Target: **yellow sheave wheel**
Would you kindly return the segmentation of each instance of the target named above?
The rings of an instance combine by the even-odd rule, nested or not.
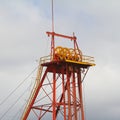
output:
[[[77,61],[82,61],[82,51],[81,53],[80,49],[75,49],[76,58],[74,59]]]
[[[60,47],[56,47],[55,50],[55,54],[60,54],[60,53],[63,48],[59,46]]]
[[[55,57],[56,55],[59,60],[63,60],[63,48],[60,46],[59,46],[55,48]]]
[[[74,49],[70,48],[69,51],[70,49],[70,60],[75,60],[75,53]]]
[[[63,48],[63,56],[64,60],[68,59],[68,57],[70,54],[70,52],[68,48]]]
[[[71,49],[67,48],[64,48],[60,46],[59,46],[55,48],[55,55],[56,59],[61,60],[68,60],[81,61],[82,59],[82,53],[79,49],[75,49],[69,48]]]

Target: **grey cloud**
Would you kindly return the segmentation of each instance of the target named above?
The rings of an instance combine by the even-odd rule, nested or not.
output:
[[[100,120],[104,119],[109,120],[116,120],[120,119],[120,106],[119,102],[120,98],[119,91],[120,91],[119,84],[119,65],[120,57],[119,53],[120,37],[119,32],[120,22],[119,24],[120,17],[119,13],[120,9],[119,6],[120,2],[116,0],[106,0],[102,1],[94,0],[90,1],[86,0],[82,1],[76,0],[77,1],[70,0],[62,1],[55,1],[55,31],[61,33],[71,35],[74,31],[78,39],[78,43],[80,47],[84,54],[94,56],[96,63],[96,67],[90,69],[88,73],[84,82],[85,86],[86,118],[93,120]],[[50,41],[46,35],[44,31],[51,30],[51,18],[50,7],[46,8],[50,2],[42,1],[34,3],[34,1],[17,1],[12,0],[11,2],[1,1],[0,10],[1,17],[0,22],[0,59],[0,91],[4,91],[7,95],[8,90],[13,88],[17,85],[16,79],[24,77],[27,71],[32,71],[34,64],[35,59],[39,59],[39,57],[49,54]],[[9,85],[5,86],[6,81]],[[9,82],[11,78],[12,82]],[[0,98],[2,98],[2,92]],[[14,80],[14,74],[16,74],[15,76]]]

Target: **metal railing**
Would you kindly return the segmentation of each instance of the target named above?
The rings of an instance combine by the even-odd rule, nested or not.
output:
[[[83,55],[82,56],[82,61],[80,62],[83,62],[88,63],[95,64],[94,57]]]
[[[95,64],[94,57],[83,55],[80,57],[83,58],[79,61],[78,59],[78,61],[72,60],[70,61],[77,62],[82,62],[80,63],[84,62],[83,63]],[[54,57],[50,55],[46,56],[40,58],[41,64],[49,62],[55,61],[57,60],[52,58]],[[63,61],[69,60],[70,59],[67,59]],[[58,61],[62,61],[64,60],[60,60]]]

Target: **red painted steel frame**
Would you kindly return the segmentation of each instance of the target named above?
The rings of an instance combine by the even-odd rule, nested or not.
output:
[[[79,49],[78,45],[76,41],[77,39],[75,35],[73,33],[73,36],[69,36],[57,33],[53,32],[47,32],[45,33],[49,36],[51,36],[51,55],[54,56],[54,52],[55,46],[54,38],[55,36],[58,37],[66,38],[73,41],[74,43],[74,49],[80,50]]]
[[[34,111],[35,115],[37,116],[37,120],[43,120],[41,119],[49,114],[47,113],[51,114],[52,120],[57,120],[60,114],[62,113],[62,117],[59,119],[64,120],[85,120],[82,96],[82,85],[81,74],[82,74],[81,70],[81,66],[73,63],[63,62],[52,62],[48,63],[44,63],[43,66],[43,67],[47,67],[43,76],[41,79],[41,81],[38,86],[36,90],[33,98],[30,103],[29,108],[26,112],[26,113],[22,120],[27,120],[28,117],[31,111]],[[37,103],[35,101],[38,95],[39,92],[39,94],[42,92],[40,92],[44,85],[48,86],[50,86],[50,84],[45,84],[45,83],[48,73],[52,73],[52,77],[50,80],[52,84],[51,89],[52,93],[52,97],[51,97],[49,92],[45,92],[46,96],[46,97],[51,99],[51,101],[48,105],[48,103],[44,103],[36,105],[33,104]],[[57,96],[58,93],[56,92],[60,92],[56,89],[58,89],[58,85],[57,82],[60,82],[61,89],[60,97]],[[83,68],[86,69],[88,68]],[[48,106],[47,108],[45,107]],[[39,115],[38,113],[39,110]]]
[[[36,78],[41,80],[38,82],[34,91],[33,90],[33,95],[30,100],[28,106],[27,106],[24,114],[23,115],[21,120],[27,120],[28,116],[32,110],[36,117],[37,115],[37,120],[41,120],[43,117],[48,115],[48,113],[51,114],[51,118],[52,120],[56,120],[57,118],[65,120],[85,120],[83,103],[82,92],[82,82],[87,72],[83,75],[82,71],[80,70],[84,69],[84,71],[88,71],[88,67],[93,66],[88,63],[84,64],[84,62],[82,63],[83,62],[78,63],[74,61],[73,62],[61,61],[57,60],[59,61],[54,60],[54,52],[55,48],[54,41],[54,36],[66,38],[74,41],[74,49],[79,49],[76,40],[76,38],[73,34],[73,37],[60,34],[53,32],[48,32],[46,33],[50,36],[51,34],[51,54],[53,57],[49,62],[45,62],[41,64],[42,67],[46,69],[42,76],[38,76],[42,78]],[[36,101],[35,101],[41,92],[42,89],[45,95],[42,99],[48,98],[49,102],[47,103],[42,103],[35,105],[36,103]],[[50,73],[52,74],[52,78],[50,79],[48,76],[49,72]],[[51,89],[47,91],[46,91],[44,87]],[[48,79],[49,83],[46,83],[46,79]],[[58,97],[58,93],[60,94]],[[61,117],[63,118],[59,118],[59,116]],[[38,70],[39,72],[41,71],[39,70]],[[60,85],[57,84],[60,83]],[[39,115],[38,113],[39,110]],[[59,91],[58,89],[59,87]]]
[[[76,41],[77,39],[73,32],[73,36],[68,36],[60,34],[54,32],[54,15],[53,4],[53,0],[52,1],[52,32],[46,32],[48,36],[51,36],[51,58],[49,62],[47,62],[41,63],[41,68],[46,68],[42,76],[41,72],[42,73],[39,67],[38,72],[37,79],[40,81],[37,81],[34,87],[31,95],[25,110],[21,118],[21,120],[27,120],[32,110],[37,119],[38,120],[44,119],[48,119],[49,118],[44,118],[44,116],[48,116],[51,115],[51,116],[50,120],[58,120],[56,119],[65,120],[85,120],[85,119],[82,94],[82,83],[85,76],[87,72],[83,74],[81,73],[83,68],[86,72],[91,65],[94,65],[87,62],[83,62],[82,59],[82,53],[80,50]],[[55,44],[54,37],[59,37],[66,38],[72,41],[73,41],[74,48],[71,48],[78,51],[80,56],[81,56],[81,60],[80,63],[77,61],[68,60],[64,61],[56,60],[55,57]],[[38,101],[36,97],[40,97],[39,94],[42,95],[42,90],[44,94]],[[52,74],[49,79],[48,74],[50,73]],[[47,84],[46,82],[46,78],[48,82]],[[82,74],[83,78],[82,80]],[[45,89],[47,88],[48,90]],[[37,105],[35,104],[38,103]]]
[[[33,90],[33,93],[30,99],[22,116],[21,120],[27,120],[27,119],[29,116],[31,111],[33,111],[33,112],[37,118],[37,120],[41,120],[44,116],[51,115],[51,118],[48,119],[52,120],[50,119],[55,120],[59,119],[62,120],[85,120],[84,109],[83,105],[82,90],[82,74],[81,69],[83,69],[87,71],[90,66],[93,66],[89,64],[91,63],[82,63],[82,60],[79,64],[75,61],[71,62],[72,61],[63,61],[55,60],[55,45],[54,38],[55,36],[58,37],[66,38],[72,41],[73,41],[74,48],[72,49],[77,50],[78,50],[80,54],[81,57],[82,53],[80,50],[76,41],[77,38],[76,38],[73,33],[73,36],[68,36],[60,34],[54,32],[54,24],[53,5],[53,0],[52,1],[52,32],[45,32],[49,35],[47,36],[51,36],[51,57],[52,59],[48,62],[43,63],[40,65],[46,69],[41,77],[40,70],[38,69],[39,76],[37,76],[41,78],[37,78],[40,80],[37,84]],[[46,95],[42,97],[39,101],[40,103],[36,105],[37,101],[36,100],[38,96],[39,98],[39,94],[42,94],[41,89],[44,93]],[[51,80],[48,76],[48,75],[50,72],[52,77]],[[49,88],[51,90],[45,90],[45,88]],[[47,78],[49,83],[46,83],[46,80]],[[83,77],[84,78],[87,72],[86,72]],[[47,103],[46,99],[50,101]],[[44,100],[44,103],[40,101]],[[58,97],[58,93],[60,94]]]
[[[21,119],[22,120],[27,120],[29,114],[31,110],[37,96],[41,87],[43,83],[45,78],[48,71],[48,68],[47,68],[43,76],[43,78],[42,78],[40,83],[37,87],[33,97],[30,103],[29,104],[28,108],[27,109],[23,115]]]

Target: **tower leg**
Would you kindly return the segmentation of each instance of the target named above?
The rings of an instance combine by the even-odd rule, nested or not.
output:
[[[54,68],[53,77],[53,120],[56,120],[56,72]]]
[[[81,120],[85,120],[84,109],[83,104],[82,91],[82,87],[81,74],[81,70],[78,70],[77,76],[78,78],[78,89],[80,102],[81,108]]]
[[[72,120],[71,107],[71,99],[70,86],[70,76],[69,69],[68,65],[66,65],[67,79],[67,90],[68,104],[68,120]]]
[[[64,70],[63,72],[64,68],[62,71],[62,88],[63,100],[63,109],[64,113],[63,111],[64,115],[64,120],[66,120],[66,109],[65,96],[65,89],[66,91],[65,87],[65,83],[64,74]]]
[[[77,105],[76,101],[77,103],[76,98],[76,86],[75,75],[75,71],[73,66],[72,80],[72,89],[73,103],[73,118],[74,120],[78,120],[77,117],[77,106],[76,103]]]
[[[21,120],[27,120],[29,114],[33,105],[38,94],[40,90],[40,88],[41,88],[43,83],[48,71],[48,68],[47,68],[39,84],[37,84],[35,89],[33,89],[32,93],[29,99],[27,105],[26,103],[26,107],[21,118]],[[38,77],[38,76],[37,75],[37,77]]]

